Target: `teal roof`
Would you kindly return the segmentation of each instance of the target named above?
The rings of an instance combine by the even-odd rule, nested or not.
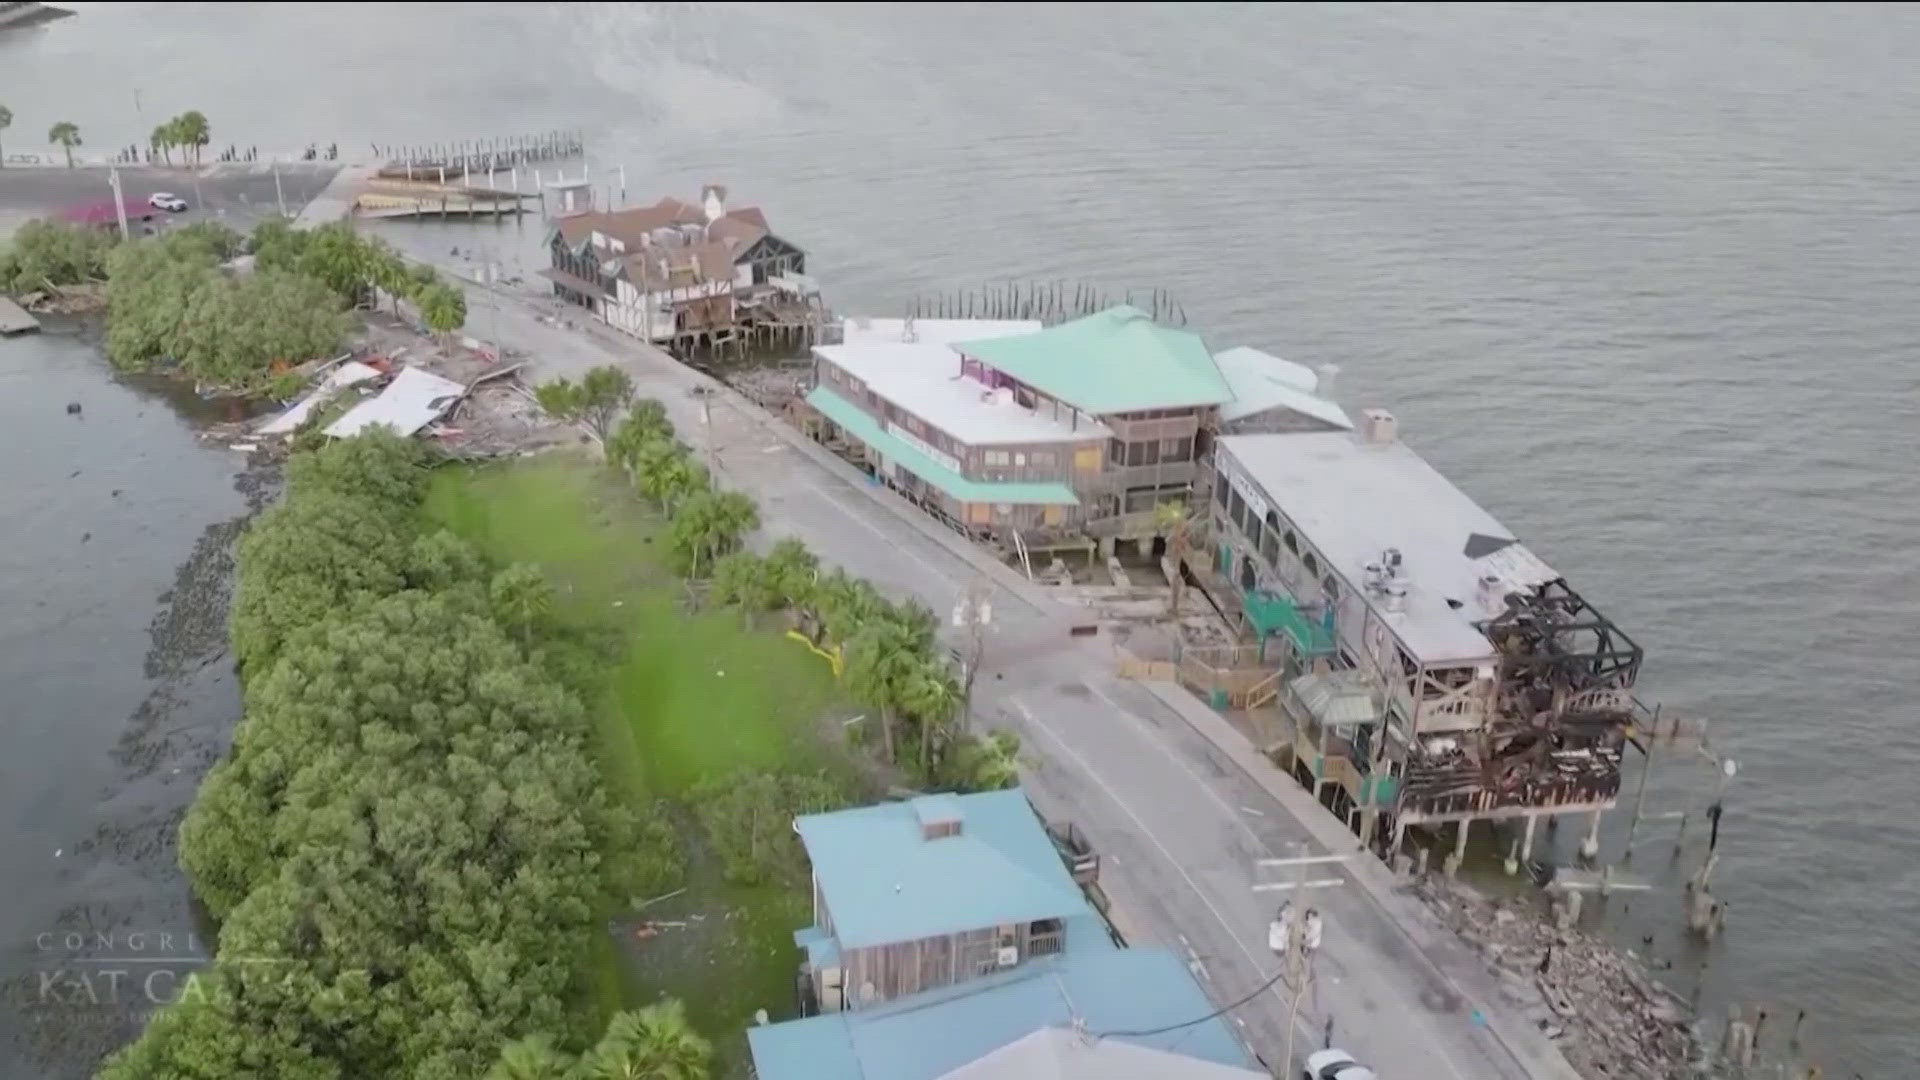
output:
[[[927,454],[885,431],[873,417],[826,387],[817,387],[807,395],[807,402],[853,436],[925,481],[961,501],[990,503],[1078,505],[1079,500],[1067,485],[1060,483],[977,482],[937,462]]]
[[[852,949],[1050,918],[1071,918],[1092,912],[1020,788],[959,796],[933,796],[939,812],[957,811],[962,823],[958,835],[923,840],[920,799],[799,817],[796,821],[841,950]]]
[[[1130,306],[1122,305],[1033,333],[956,343],[952,348],[1096,416],[1155,409],[1219,404],[1231,401],[1235,395],[1199,335],[1155,324],[1147,314]]]
[[[1090,1033],[1152,1029],[1199,1020],[1215,1010],[1184,963],[1168,951],[1156,947],[1043,957],[1009,970],[872,1007],[748,1029],[749,1042],[759,1080],[933,1080],[1043,1028],[1082,1022]],[[1223,1017],[1151,1036],[1125,1037],[1124,1041],[1224,1065],[1253,1066]]]

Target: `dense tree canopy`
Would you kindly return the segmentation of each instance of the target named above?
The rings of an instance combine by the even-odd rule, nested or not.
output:
[[[115,365],[135,369],[173,362],[196,380],[247,392],[258,390],[274,377],[276,362],[297,363],[337,350],[349,327],[336,302],[319,282],[275,267],[233,277],[217,268],[241,246],[238,235],[222,226],[202,222],[158,239],[142,240],[116,248],[107,260],[109,311],[108,352]]]
[[[109,253],[118,241],[118,233],[93,227],[40,220],[23,223],[15,232],[9,245],[0,252],[0,293],[22,293],[55,285],[71,285],[106,277]]]
[[[245,709],[232,754],[210,774],[182,829],[181,859],[221,928],[219,953],[187,1006],[167,1009],[101,1074],[109,1079],[251,1075],[335,1080],[382,1077],[467,1079],[485,1074],[508,1043],[540,1031],[576,1047],[590,1038],[568,1006],[580,989],[575,972],[608,885],[602,853],[620,849],[626,823],[609,805],[587,750],[584,710],[528,646],[498,622],[499,603],[530,618],[545,592],[525,567],[494,575],[463,540],[418,528],[425,451],[383,431],[295,455],[285,504],[261,516],[244,539],[233,635],[245,672]]]
[[[635,389],[630,375],[622,369],[611,366],[600,366],[588,370],[578,384],[563,376],[536,387],[536,396],[543,410],[558,419],[585,424],[605,443],[613,436],[613,422],[625,411],[634,397]],[[650,414],[643,428],[665,423],[663,412],[657,418]]]

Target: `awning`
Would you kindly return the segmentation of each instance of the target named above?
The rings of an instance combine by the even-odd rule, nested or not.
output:
[[[538,274],[576,292],[604,298],[611,295],[602,287],[568,272],[554,268],[548,268],[537,271]]]
[[[1070,488],[1061,483],[1027,483],[974,481],[939,463],[925,453],[886,431],[868,414],[825,387],[817,387],[807,395],[807,402],[854,437],[935,487],[963,502],[1021,505],[1079,505],[1079,501]]]
[[[1369,725],[1379,723],[1381,716],[1380,702],[1374,692],[1364,683],[1365,676],[1354,670],[1306,674],[1288,684],[1296,699],[1317,721],[1332,726]]]

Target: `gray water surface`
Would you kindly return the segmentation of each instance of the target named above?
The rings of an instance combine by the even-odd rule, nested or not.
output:
[[[1920,690],[1920,367],[1920,175],[1912,164],[1920,11],[1906,7],[1021,7],[608,5],[360,8],[170,4],[94,10],[0,46],[0,92],[23,131],[68,118],[108,145],[186,107],[207,112],[218,140],[272,146],[409,142],[586,127],[600,184],[622,163],[636,200],[724,181],[804,247],[839,310],[887,314],[915,295],[1010,278],[1081,278],[1174,292],[1213,345],[1252,344],[1307,363],[1338,363],[1344,403],[1394,407],[1409,441],[1522,535],[1650,650],[1642,689],[1682,715],[1711,717],[1719,749],[1743,766],[1729,793],[1719,890],[1732,908],[1706,977],[1715,996],[1809,1011],[1808,1046],[1830,1076],[1909,1077],[1920,1060],[1920,836],[1911,814],[1920,744],[1911,706]],[[53,880],[43,856],[75,830],[112,776],[111,733],[137,700],[140,639],[156,583],[233,500],[218,477],[152,477],[180,509],[140,538],[98,531],[83,564],[90,495],[46,493],[1,558],[55,609],[6,604],[0,634],[37,652],[0,656],[15,722],[0,732],[9,876],[39,909],[80,901],[93,882]],[[124,429],[115,450],[10,425],[0,478],[12,507],[73,458],[91,468],[178,433]],[[1670,896],[1649,896],[1619,923],[1625,940],[1691,971]],[[1673,768],[1654,781],[1652,807],[1699,806],[1711,788],[1707,770]],[[483,235],[510,258],[533,247],[531,223]],[[1660,872],[1668,843],[1657,839],[1637,862]],[[81,591],[47,591],[57,574],[85,582]]]

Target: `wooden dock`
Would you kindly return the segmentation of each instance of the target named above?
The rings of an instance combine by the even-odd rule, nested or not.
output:
[[[9,299],[0,295],[0,336],[10,336],[37,331],[41,328],[38,320],[32,315]]]

